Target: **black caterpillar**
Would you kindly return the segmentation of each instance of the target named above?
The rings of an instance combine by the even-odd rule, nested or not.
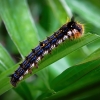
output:
[[[27,72],[32,73],[32,67],[34,67],[34,66],[38,68],[38,61],[40,61],[44,56],[45,55],[51,52],[53,48],[57,47],[59,44],[63,42],[67,39],[75,39],[80,37],[81,36],[82,36],[84,30],[83,29],[83,25],[80,24],[74,21],[72,17],[71,21],[63,25],[58,31],[54,32],[54,34],[49,37],[47,37],[47,39],[42,42],[40,42],[40,44],[34,49],[32,49],[32,51],[25,59],[20,65],[18,69],[14,72],[15,73],[10,75],[11,77],[11,81],[10,79],[11,84],[15,87],[19,80],[21,80],[25,74],[29,73]]]

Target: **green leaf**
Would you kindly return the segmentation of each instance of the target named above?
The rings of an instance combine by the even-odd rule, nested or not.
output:
[[[36,28],[30,14],[26,0],[13,0],[15,1],[9,0],[2,0],[4,1],[0,1],[0,15],[2,19],[3,20],[9,34],[12,40],[15,44],[22,57],[24,58],[24,56],[28,54],[31,50],[34,46],[35,47],[38,42],[36,34],[37,33]],[[2,89],[1,88],[0,93],[4,91],[6,91],[12,87],[10,83],[10,78],[8,78],[8,75],[12,74],[13,72],[14,74],[14,70],[11,72],[9,72],[9,68],[7,71],[3,72],[2,77],[0,80],[2,80],[3,78],[3,80],[0,85],[1,85]],[[23,90],[26,91],[28,90],[29,92],[29,88],[28,88],[26,84],[26,87],[27,87],[26,89],[24,85],[22,86],[21,85],[21,89],[19,85],[16,89],[15,87],[15,91],[20,94],[20,92],[22,92],[22,93],[23,98],[25,98],[25,97],[24,95],[23,97],[23,93],[25,95],[27,96],[26,97],[26,98],[30,98],[29,99],[33,97],[31,96],[30,92],[26,93],[25,91],[24,93]],[[6,58],[7,57],[4,53],[3,55],[3,60],[4,64],[9,67],[9,66],[12,67],[10,63],[12,63],[13,65],[12,60],[11,62],[9,58],[10,57]],[[7,63],[8,62],[5,62],[4,58],[9,59],[8,66]],[[22,83],[25,84],[27,83],[24,82]],[[30,94],[28,96],[27,94],[28,94]],[[30,95],[30,96],[31,97],[27,97],[29,96]],[[19,89],[20,91],[18,91]],[[18,65],[17,66],[18,68]],[[8,84],[10,85],[7,85]]]
[[[33,100],[32,95],[28,86],[26,83],[27,82],[22,82],[19,86],[14,89],[20,96],[21,97],[25,100],[32,100],[32,98]]]
[[[100,17],[98,16],[100,16],[99,9],[98,10],[95,6],[91,4],[91,2],[84,0],[86,1],[80,0],[81,1],[77,0],[72,1],[74,0],[72,0],[68,1],[70,0],[65,0],[66,2],[72,10],[73,11],[78,14],[84,19],[90,22],[94,25],[98,27],[99,29],[100,25],[98,22],[100,21]],[[93,20],[94,19],[96,20]]]
[[[66,41],[53,50],[52,49],[52,53],[47,55],[47,57],[46,55],[39,64],[39,68],[35,68],[34,66],[33,70],[33,74],[34,74],[38,71],[44,68],[54,62],[58,60],[68,54],[87,44],[88,44],[98,39],[100,39],[97,35],[91,34],[86,34],[88,35],[84,35],[84,37],[83,37],[79,40],[72,40],[74,41],[68,40]],[[6,71],[1,74],[0,75],[1,76],[0,83],[0,94],[1,94],[8,90],[12,88],[12,85],[10,84],[10,80],[11,79],[7,78],[7,76],[15,71],[16,68],[17,70],[18,66],[18,65],[15,66]],[[26,77],[30,76],[29,73]]]
[[[74,41],[68,40],[57,47],[56,49],[52,50],[52,53],[47,55],[47,56],[44,57],[44,58],[39,64],[40,67],[38,69],[34,68],[33,69],[33,73],[35,73],[40,70],[54,62],[58,60],[72,52],[83,46],[92,42],[98,39],[100,39],[100,37],[96,35],[92,34],[85,34],[87,35],[83,35],[85,36],[80,39],[72,40]]]
[[[89,72],[95,68],[95,65],[94,67],[92,63],[89,64],[88,62],[89,65],[89,67],[86,62],[87,62],[94,60],[99,59],[100,57],[98,54],[100,54],[100,49],[99,49],[97,50],[88,56],[88,57],[80,63],[83,64],[81,63],[86,63],[86,65],[84,64],[84,66],[80,65],[79,66],[77,65],[70,68],[66,70],[52,81],[51,84],[51,88],[52,88],[56,91],[58,91],[64,88],[65,87],[66,87],[70,84],[75,82],[73,81],[76,81],[81,77],[85,75],[85,74]],[[90,64],[92,64],[91,68],[90,65]],[[78,77],[75,77],[76,76]]]
[[[61,24],[65,23],[67,19],[67,17],[72,17],[72,14],[68,6],[65,1],[61,1],[57,0],[58,1],[54,0],[46,0],[50,3],[48,3],[50,6],[54,14],[58,20],[58,22],[59,20]]]
[[[85,96],[87,95],[87,91],[89,96],[91,92],[91,96],[92,95],[91,90],[93,93],[94,89],[100,88],[99,83],[100,85],[100,75],[99,77],[100,69],[100,58],[96,60],[95,60],[82,64],[71,67],[70,68],[66,70],[51,82],[51,88],[55,90],[56,91],[55,94],[52,95],[42,100],[56,100],[60,99],[67,100],[64,98],[68,98],[66,99],[70,100],[81,97],[80,99]]]
[[[93,60],[100,58],[100,48],[98,49],[91,54],[85,59],[80,63],[83,63]]]
[[[61,74],[58,76],[52,81],[51,82],[51,88],[55,91],[57,92],[58,91],[60,91],[62,90],[63,93],[63,91],[63,89],[66,87],[71,87],[70,85],[74,84],[76,82],[83,77],[93,70],[92,74],[94,74],[95,76],[93,77],[96,77],[95,73],[95,70],[98,66],[99,68],[100,63],[99,62],[100,58],[99,53],[100,55],[100,49],[97,49],[96,51],[89,55],[86,59],[81,62],[82,63],[84,64],[77,65],[70,68],[66,70]],[[78,95],[75,93],[75,98],[74,96],[72,97],[76,100],[79,100],[85,97],[87,97],[97,94],[100,88],[98,85],[97,87],[93,84],[97,84],[95,81],[95,79],[94,79],[94,83],[89,85],[93,85],[96,87],[91,88],[93,87],[88,88],[91,89],[87,91],[87,88],[86,91],[82,90],[84,91],[81,91],[82,86],[80,89],[80,94],[77,89],[75,90],[73,88],[73,91],[71,91],[71,93],[74,92],[74,91],[79,93],[78,94]],[[57,97],[55,95],[54,97],[52,96],[48,99],[47,100],[56,98],[57,99],[58,98],[61,98],[59,97],[55,98]],[[72,98],[67,92],[66,95],[68,94],[69,97],[66,96],[66,98],[72,99]],[[61,95],[59,93],[59,92],[58,93],[58,95],[60,95],[62,98],[63,96],[63,94]],[[84,82],[83,80],[83,83],[87,81],[86,79]],[[68,90],[64,92],[70,91],[70,90],[65,89]],[[96,59],[97,59],[97,61],[93,61]],[[100,80],[98,80],[99,81],[100,83]],[[88,85],[87,83],[86,85]],[[86,88],[88,87],[84,87]]]
[[[0,3],[0,15],[3,20],[9,34],[11,38],[15,44],[20,53],[22,57],[26,55],[26,54],[30,52],[30,48],[31,49],[35,46],[37,45],[38,41],[36,35],[36,29],[34,23],[34,22],[31,17],[26,0],[1,0]]]
[[[14,62],[8,53],[0,43],[0,73],[5,70],[6,70],[14,65]]]

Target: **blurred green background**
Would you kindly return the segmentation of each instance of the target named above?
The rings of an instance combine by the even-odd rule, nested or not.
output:
[[[100,71],[100,62],[99,64],[100,56],[100,5],[99,0],[26,0],[1,0],[0,3],[0,74],[1,78],[0,83],[0,100],[24,100],[22,99],[29,100],[62,100],[60,99],[67,100],[99,100],[100,96],[100,85],[99,87],[100,79],[99,73]],[[14,65],[24,59],[24,57],[28,55],[32,48],[38,45],[39,41],[41,41],[45,39],[58,29],[69,20],[73,15],[76,21],[83,24],[85,32],[83,38],[73,42],[70,47],[70,43],[69,41],[67,55],[63,58],[59,55],[61,51],[65,48],[64,45],[59,47],[57,51],[58,55],[56,60],[56,55],[57,54],[53,53],[54,57],[52,59],[52,63],[48,60],[43,63],[43,66],[50,65],[43,69],[36,70],[37,73],[34,75],[29,75],[27,79],[19,84],[18,87],[11,89],[12,87],[9,82],[9,78],[4,78],[8,76],[7,72],[12,73],[19,65]],[[72,45],[76,42],[76,45]],[[47,60],[49,57],[47,55]],[[72,84],[72,86],[68,85]],[[61,53],[64,55],[66,54]],[[62,71],[67,70],[64,72]],[[62,50],[59,49],[62,48]],[[67,69],[68,67],[68,73]],[[64,79],[67,78],[69,79]]]

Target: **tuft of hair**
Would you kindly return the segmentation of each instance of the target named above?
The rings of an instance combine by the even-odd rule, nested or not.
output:
[[[75,39],[81,37],[84,33],[84,28],[83,24],[79,24],[81,23],[75,21],[74,17],[70,18],[72,19],[67,23],[67,26],[72,34],[72,37]]]

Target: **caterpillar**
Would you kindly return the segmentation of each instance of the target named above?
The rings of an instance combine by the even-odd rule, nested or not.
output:
[[[32,51],[19,66],[19,68],[12,74],[9,76],[11,77],[10,82],[15,88],[17,86],[15,85],[19,82],[18,81],[22,80],[24,75],[30,73],[32,73],[32,67],[36,66],[34,67],[38,68],[38,62],[47,54],[52,52],[52,49],[56,48],[56,47],[67,39],[75,39],[81,37],[83,35],[84,31],[83,25],[77,22],[76,23],[72,17],[71,20],[65,24],[60,28],[59,27],[58,31],[54,32],[54,34],[49,37],[47,37],[47,39],[41,42],[40,43],[36,48],[32,49]]]

